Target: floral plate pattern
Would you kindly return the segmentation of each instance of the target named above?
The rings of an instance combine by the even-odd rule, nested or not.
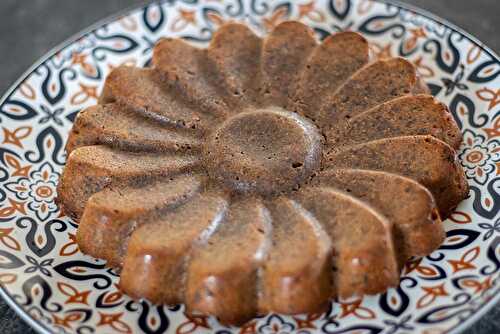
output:
[[[414,332],[429,334],[459,332],[500,300],[500,59],[470,36],[430,15],[391,3],[367,0],[259,0],[179,1],[171,0],[136,9],[102,22],[55,49],[25,74],[4,97],[0,103],[0,294],[27,321],[42,333],[207,333],[329,333],[390,334]],[[334,302],[325,314],[290,316],[272,314],[252,321],[240,328],[220,326],[214,318],[185,315],[182,306],[168,307],[133,301],[117,289],[118,276],[101,261],[80,254],[75,240],[76,224],[60,213],[54,201],[57,182],[65,160],[64,144],[76,114],[82,109],[95,103],[107,73],[120,64],[148,65],[154,43],[161,36],[182,37],[200,46],[207,44],[215,28],[229,20],[244,21],[257,31],[265,32],[280,22],[288,19],[299,20],[314,28],[320,39],[339,29],[359,31],[370,41],[371,51],[378,56],[404,56],[412,61],[435,95],[448,105],[465,138],[458,154],[470,184],[470,195],[445,222],[447,237],[443,245],[431,255],[406,263],[399,287],[383,294],[354,300]]]

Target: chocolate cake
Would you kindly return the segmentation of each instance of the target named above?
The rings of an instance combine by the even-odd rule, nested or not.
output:
[[[130,296],[168,304],[185,303],[187,312],[217,316],[222,323],[239,324],[257,315],[273,311],[288,314],[321,312],[331,299],[379,293],[398,284],[400,270],[409,257],[427,255],[437,248],[444,238],[442,221],[468,193],[468,186],[455,152],[461,142],[461,134],[447,107],[430,96],[412,64],[403,58],[370,59],[367,40],[355,32],[339,32],[318,43],[311,29],[297,21],[280,23],[266,38],[260,38],[243,24],[228,23],[215,32],[209,47],[201,50],[180,39],[161,38],[154,48],[151,68],[117,67],[108,76],[98,105],[79,112],[67,143],[67,163],[58,186],[58,200],[64,212],[80,222],[76,238],[82,252],[107,261],[108,265],[120,270],[120,288]]]

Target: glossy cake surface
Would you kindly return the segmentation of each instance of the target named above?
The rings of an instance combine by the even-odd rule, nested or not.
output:
[[[215,315],[224,323],[239,324],[259,314],[274,312],[289,314],[320,312],[331,299],[379,293],[398,284],[400,268],[409,257],[427,255],[440,245],[445,235],[441,222],[469,191],[455,152],[461,142],[461,134],[446,106],[429,95],[411,63],[401,58],[370,59],[367,40],[353,32],[336,33],[318,43],[310,28],[298,22],[283,22],[262,39],[243,24],[228,23],[216,31],[208,48],[202,50],[178,39],[163,38],[155,45],[151,68],[117,67],[108,76],[98,104],[78,114],[66,145],[68,160],[58,187],[58,200],[65,213],[80,221],[76,240],[83,253],[107,260],[109,266],[121,269],[120,288],[134,298],[146,298],[154,303],[184,303],[188,312]]]

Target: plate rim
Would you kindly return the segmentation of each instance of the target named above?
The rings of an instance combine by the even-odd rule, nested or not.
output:
[[[26,78],[45,62],[57,53],[63,50],[77,41],[78,39],[107,24],[115,21],[121,17],[130,15],[137,11],[142,10],[150,5],[155,3],[160,5],[165,3],[169,0],[153,0],[141,5],[132,5],[118,11],[96,21],[85,28],[73,34],[47,51],[22,73],[9,87],[2,95],[0,99],[0,106],[4,103]],[[441,17],[423,8],[396,0],[369,0],[371,1],[394,6],[414,13],[430,20],[436,23],[441,24],[470,40],[474,44],[491,56],[496,62],[500,63],[500,56],[493,50],[472,34],[461,28],[448,20]],[[55,333],[39,320],[34,318],[16,302],[2,284],[0,284],[0,296],[10,308],[14,310],[21,319],[33,329],[37,332],[43,334],[51,334]],[[461,333],[481,318],[489,311],[500,303],[500,286],[493,297],[485,303],[471,316],[464,321],[450,328],[446,333],[451,334],[457,334]]]

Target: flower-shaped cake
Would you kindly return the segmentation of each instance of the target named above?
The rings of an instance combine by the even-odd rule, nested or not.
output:
[[[368,42],[357,33],[344,32],[331,35],[319,44],[310,29],[299,22],[286,22],[277,26],[265,39],[260,38],[244,25],[232,23],[219,28],[207,49],[198,49],[179,39],[161,39],[155,46],[151,68],[118,67],[109,74],[98,105],[80,112],[67,142],[68,161],[58,187],[58,199],[65,213],[79,220],[77,242],[84,253],[107,260],[109,265],[121,269],[120,287],[133,298],[146,298],[155,303],[185,303],[188,311],[218,316],[224,323],[240,323],[260,313],[277,312],[290,314],[321,311],[331,298],[378,293],[398,284],[400,268],[409,257],[427,255],[441,244],[444,234],[441,219],[466,196],[468,188],[455,154],[462,137],[446,106],[433,99],[417,77],[414,66],[403,58],[369,59]]]

